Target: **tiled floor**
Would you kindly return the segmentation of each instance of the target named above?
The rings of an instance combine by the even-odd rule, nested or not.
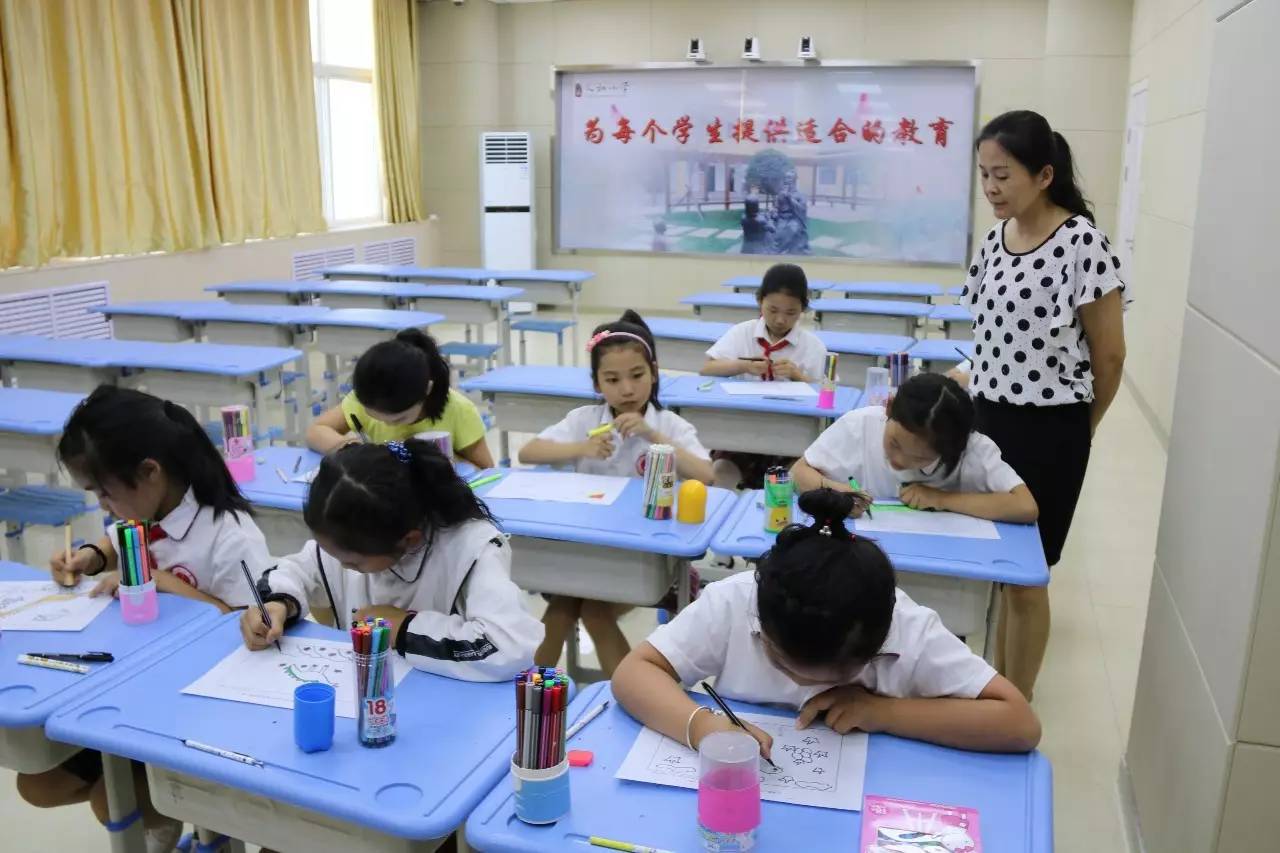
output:
[[[1096,440],[1085,489],[1065,553],[1051,584],[1054,626],[1043,672],[1037,688],[1035,706],[1045,726],[1042,749],[1054,764],[1056,848],[1061,853],[1127,853],[1120,818],[1116,784],[1119,762],[1128,734],[1151,571],[1164,470],[1164,451],[1127,390],[1123,388]],[[105,837],[84,806],[44,812],[28,807],[15,796],[11,772],[0,769],[0,823],[21,849],[106,850]],[[624,629],[633,642],[643,639],[654,625],[652,611],[637,609],[624,619]],[[530,346],[532,361],[554,364],[553,345],[536,334]],[[45,545],[32,542],[30,554],[45,554]],[[587,329],[601,318],[583,317]],[[541,608],[540,600],[531,598],[531,606]]]

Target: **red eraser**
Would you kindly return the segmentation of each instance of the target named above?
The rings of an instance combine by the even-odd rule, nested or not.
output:
[[[571,767],[584,767],[588,766],[592,763],[594,756],[591,751],[581,750],[570,750],[567,754],[567,758],[568,762]]]

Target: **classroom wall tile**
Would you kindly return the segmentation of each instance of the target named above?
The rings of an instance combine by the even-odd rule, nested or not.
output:
[[[1133,4],[1127,0],[1051,0],[1047,5],[1045,32],[1045,49],[1051,55],[1100,56],[1128,56],[1130,51],[1130,26],[1134,11]]]
[[[1280,666],[1275,665],[1280,652],[1280,500],[1275,502],[1255,626],[1246,677],[1246,683],[1238,736],[1242,741],[1280,748]],[[1280,490],[1280,481],[1274,486]]]
[[[1132,54],[1149,45],[1156,33],[1154,7],[1159,0],[1134,0],[1130,39],[1130,53]]]
[[[906,14],[899,0],[867,0],[866,13],[865,52],[867,58],[884,59],[974,59],[983,56],[982,47],[987,41],[981,4],[975,0],[916,0]],[[1043,36],[1036,42],[1021,46],[1021,56],[1037,58],[1043,54]],[[930,26],[922,27],[921,21],[928,21]]]
[[[979,69],[979,125],[983,124],[1001,113],[1012,110],[1032,108],[1042,101],[1043,84],[1041,67],[1042,59],[983,59]]]
[[[1043,65],[1044,93],[1044,113],[1054,128],[1063,132],[1079,130],[1108,131],[1123,131],[1127,105],[1128,57],[1096,57],[1046,56]]]
[[[1270,501],[1280,447],[1280,371],[1194,309],[1186,316],[1161,520],[1156,554],[1229,735],[1235,732],[1259,586],[1265,538],[1271,522]],[[1248,417],[1223,416],[1241,407],[1247,399]]]
[[[1204,0],[1156,0],[1152,8],[1154,33],[1157,36],[1173,24],[1181,17],[1189,11],[1198,6],[1206,6]]]
[[[537,63],[505,64],[499,66],[501,115],[504,121],[520,129],[525,129],[529,126],[552,126],[555,121],[555,103],[552,87],[552,75],[551,66]]]
[[[1236,11],[1251,1],[1249,0],[1213,0],[1213,13],[1216,20],[1221,20],[1230,14]]]
[[[551,157],[553,129],[551,125],[543,126],[521,126],[512,129],[529,130],[532,135],[534,158],[534,176],[535,186],[539,195],[546,195],[549,199],[552,185],[553,165]]]
[[[1205,113],[1198,112],[1156,124],[1149,124],[1146,129],[1143,146],[1141,210],[1189,227],[1195,225],[1197,197],[1202,158],[1205,126]]]
[[[1202,662],[1198,662],[1158,565],[1153,577],[1133,716],[1125,759],[1132,781],[1145,849],[1152,851],[1211,851],[1217,834],[1218,811],[1225,787],[1230,746],[1204,679]]]
[[[458,6],[448,3],[419,3],[418,9],[424,39],[420,50],[423,61],[429,63],[450,63],[454,62],[495,61],[494,51],[498,41],[498,13],[496,5],[488,2],[473,2]]]
[[[479,207],[480,202],[478,190],[474,187],[458,190],[448,189],[432,191],[428,205],[430,211],[438,215],[442,245],[456,251],[479,251],[480,214]]]
[[[1274,33],[1280,32],[1280,0],[1254,0],[1215,26],[1215,51],[1232,61],[1214,62],[1204,145],[1205,157],[1198,198],[1197,247],[1192,263],[1190,302],[1273,361],[1280,365],[1280,336],[1275,333],[1275,318],[1280,311],[1280,256],[1273,250],[1274,235],[1280,222],[1274,192],[1274,176],[1280,172],[1280,150],[1274,142],[1280,135],[1280,116],[1269,106],[1276,104],[1275,74],[1260,73],[1260,69],[1275,67]]]
[[[1155,124],[1170,118],[1202,111],[1207,103],[1213,26],[1206,6],[1202,3],[1179,18],[1157,36],[1151,45],[1153,52],[1152,83],[1148,98],[1148,124]]]
[[[423,161],[423,187],[431,189],[447,189],[460,190],[477,187],[479,171],[479,130],[469,126],[428,126],[420,129],[420,145],[429,154]]]
[[[1097,226],[1105,233],[1113,236],[1116,232],[1117,205],[1113,204],[1100,203],[1094,202],[1094,213]]]
[[[978,56],[985,58],[1022,58],[1043,56],[1045,49],[1048,0],[981,0],[975,9],[979,23]]]
[[[762,49],[766,59],[795,59],[800,35],[811,35],[822,58],[833,59],[855,59],[864,57],[867,44],[866,15],[866,0],[801,0],[797,2],[780,3],[775,0],[755,0],[755,28],[752,32],[762,38]],[[725,21],[737,20],[738,13],[720,18],[720,30]],[[659,4],[655,2],[655,15]]]
[[[555,52],[555,9],[552,3],[518,3],[499,7],[498,26],[497,61],[502,62],[539,64],[549,66],[553,63]]]
[[[488,62],[459,62],[455,63],[427,65],[424,69],[420,83],[420,123],[425,126],[462,126],[490,125],[498,123],[499,104],[498,65]]]
[[[632,2],[628,0],[563,0],[552,4],[555,22],[555,48],[554,61],[557,65],[633,63],[647,61],[651,51],[649,4]]]
[[[1276,792],[1280,784],[1280,748],[1242,743],[1235,745],[1217,848],[1221,853],[1273,849],[1280,834],[1280,810],[1276,809]]]
[[[1098,205],[1115,205],[1117,200],[1121,167],[1121,146],[1124,131],[1096,131],[1074,130],[1065,134],[1076,162],[1077,176],[1087,197]]]
[[[1155,46],[1149,44],[1133,52],[1130,56],[1129,75],[1130,84],[1133,84],[1150,78],[1153,68],[1155,53]]]

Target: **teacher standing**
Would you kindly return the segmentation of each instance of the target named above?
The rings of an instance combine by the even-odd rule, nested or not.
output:
[[[1029,110],[1000,114],[983,128],[975,145],[983,190],[999,223],[983,239],[969,269],[962,300],[974,316],[975,343],[969,385],[975,400],[976,428],[995,441],[1004,458],[1023,479],[1040,506],[1039,529],[1048,566],[1058,563],[1086,473],[1092,436],[1118,390],[1125,354],[1122,314],[1128,298],[1115,255],[1106,236],[1096,227],[1090,207],[1076,183],[1071,150],[1062,135],[1053,131],[1044,117]],[[1003,587],[995,652],[996,667],[1030,699],[1049,637],[1050,607],[1047,587]]]

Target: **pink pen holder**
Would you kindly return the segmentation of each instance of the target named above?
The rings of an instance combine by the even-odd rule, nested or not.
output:
[[[835,405],[835,391],[834,387],[823,387],[819,393],[817,407],[821,409],[834,409]]]
[[[710,853],[736,853],[752,850],[755,846],[756,832],[761,820],[761,803],[758,742],[745,732],[714,732],[705,737],[699,747],[698,827],[704,850]]]
[[[232,458],[225,458],[226,465],[233,479],[237,483],[252,482],[256,477],[254,457],[250,454]]]
[[[133,586],[122,585],[118,587],[117,594],[120,602],[123,621],[127,624],[134,625],[147,624],[158,618],[158,598],[154,580],[141,585]]]

